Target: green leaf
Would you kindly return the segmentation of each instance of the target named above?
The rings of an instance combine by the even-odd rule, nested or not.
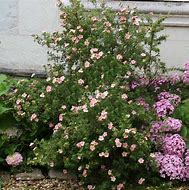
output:
[[[1,103],[0,106],[0,115],[1,115],[11,110],[11,108],[4,107]]]
[[[181,134],[185,139],[187,137],[188,131],[186,126],[183,126],[182,131],[181,129]]]
[[[7,80],[7,76],[3,74],[0,74],[0,83],[6,80]]]

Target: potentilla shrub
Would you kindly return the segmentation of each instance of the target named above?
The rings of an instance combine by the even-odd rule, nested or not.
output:
[[[45,32],[40,36],[35,36],[35,38],[40,44],[45,45],[49,48],[50,59],[57,63],[50,68],[48,78],[40,89],[31,89],[32,93],[31,98],[34,97],[27,109],[24,108],[26,114],[23,118],[37,125],[41,123],[47,124],[53,134],[49,140],[44,139],[39,142],[38,147],[33,147],[35,155],[34,159],[29,159],[29,164],[39,164],[51,166],[58,166],[62,165],[65,169],[73,171],[77,174],[79,179],[87,189],[126,189],[128,182],[142,184],[149,180],[154,163],[151,155],[152,145],[149,132],[151,124],[156,118],[156,113],[152,106],[159,92],[159,86],[164,84],[164,78],[158,78],[165,73],[165,65],[159,60],[159,51],[158,46],[165,37],[156,34],[163,28],[160,24],[163,19],[152,21],[151,14],[146,17],[139,16],[136,10],[123,9],[117,12],[111,10],[106,8],[101,8],[96,10],[86,11],[79,1],[71,1],[71,6],[67,7],[63,7],[61,15],[63,28],[61,32],[55,32],[51,34]],[[21,104],[22,110],[25,104],[23,101]]]

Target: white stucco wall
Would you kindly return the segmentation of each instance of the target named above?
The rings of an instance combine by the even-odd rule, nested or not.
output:
[[[56,6],[56,0],[0,0],[0,69],[7,69],[23,71],[34,72],[43,70],[43,65],[47,63],[47,58],[46,49],[33,41],[32,34],[39,34],[43,31],[53,31],[59,29],[59,22],[58,18],[59,12]],[[161,54],[162,60],[170,66],[180,66],[186,62],[189,58],[189,4],[183,7],[178,3],[173,6],[174,13],[174,17],[169,19],[166,22],[166,28],[164,32],[169,35],[167,42],[163,43],[161,47]],[[161,10],[161,6],[151,4],[147,6],[138,1],[139,4],[128,2],[133,6],[137,6],[147,12],[155,7]],[[167,9],[171,8],[170,4],[166,4],[163,10],[165,15]],[[69,0],[61,0],[66,4]],[[87,1],[85,0],[85,5],[89,5]],[[181,14],[181,9],[185,15]],[[179,10],[178,15],[177,14],[177,9]],[[119,2],[115,2],[117,3],[116,7]]]
[[[53,31],[57,29],[59,25],[59,21],[58,20],[59,16],[58,9],[55,5],[56,5],[56,0],[0,0],[0,55],[0,68],[13,69],[17,69],[22,71],[27,70],[43,70],[43,65],[47,63],[46,49],[40,46],[36,43],[34,43],[33,39],[30,35],[40,33],[43,31]]]

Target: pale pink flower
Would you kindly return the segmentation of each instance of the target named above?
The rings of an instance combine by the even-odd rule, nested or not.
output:
[[[111,84],[111,88],[114,88],[116,85],[117,84],[113,83]]]
[[[110,130],[114,129],[112,128],[114,127],[112,122],[111,121],[108,125],[108,129]]]
[[[126,17],[124,16],[120,16],[119,19],[121,23],[125,23],[126,21]]]
[[[100,135],[102,136],[99,136],[98,140],[100,141],[104,141],[104,136]]]
[[[76,145],[78,148],[82,148],[85,144],[85,142],[83,141],[81,141],[76,144]]]
[[[105,156],[106,158],[109,157],[109,153],[107,152],[105,152],[104,154],[104,158]]]
[[[115,141],[116,147],[121,147],[122,145],[122,143],[121,143],[119,138],[116,138]]]
[[[133,24],[138,26],[139,25],[139,21],[140,21],[138,17],[139,16],[133,16],[132,18]]]
[[[140,185],[144,183],[145,179],[144,178],[140,178],[138,181],[138,185],[139,183]]]
[[[58,153],[61,154],[63,153],[63,150],[62,149],[58,149]]]
[[[79,35],[78,38],[79,39],[81,39],[79,40],[83,39],[83,35]]]
[[[144,159],[143,158],[139,158],[138,161],[141,165],[142,164],[144,163]]]
[[[63,76],[59,77],[61,78],[57,78],[56,82],[59,84],[62,84],[65,79],[65,77]]]
[[[49,126],[50,128],[54,128],[54,124],[51,122],[50,121]]]
[[[94,139],[91,143],[91,145],[96,145],[94,146],[98,145],[98,141],[97,143]]]
[[[78,32],[82,32],[81,33],[85,30],[82,28],[78,30],[80,31]]]
[[[89,185],[87,186],[88,190],[92,190],[95,189],[95,186]]]
[[[42,92],[40,95],[41,98],[44,98],[45,96],[44,92],[43,94]]]
[[[128,39],[126,40],[130,39],[131,36],[129,32],[125,34],[125,39]]]
[[[102,136],[105,137],[107,136],[107,132],[104,132]]]
[[[94,98],[91,98],[90,101],[90,107],[94,107],[98,102],[98,100]]]
[[[93,151],[97,148],[93,145],[90,145],[90,150]]]
[[[147,55],[145,53],[141,53],[141,56],[144,57]]]
[[[122,190],[124,188],[124,184],[120,183],[121,184],[117,185],[117,190]]]
[[[78,70],[79,73],[83,73],[83,69],[82,68]]]
[[[72,48],[72,52],[75,52],[73,53],[77,52],[77,48]]]
[[[112,175],[112,170],[108,170],[108,175]]]
[[[83,79],[79,79],[78,82],[78,84],[83,85],[84,84],[84,80]]]
[[[62,107],[60,107],[64,110],[67,108],[66,105],[62,105]]]
[[[123,138],[126,139],[128,139],[128,135],[126,133]]]
[[[39,121],[38,116],[34,113],[33,113],[30,118],[30,121],[33,121],[38,122]]]
[[[65,169],[63,169],[63,173],[66,174],[69,172]]]
[[[98,52],[98,48],[93,48],[89,51],[92,53],[94,53]]]
[[[103,56],[104,53],[102,51],[100,52],[95,54],[95,58],[98,60],[99,59]]]
[[[82,177],[87,177],[88,174],[86,169],[84,170],[82,175],[84,176]]]
[[[82,170],[82,166],[79,166],[78,169],[78,171],[81,171]]]
[[[75,44],[78,44],[80,40],[77,38],[76,37]],[[77,50],[77,48],[71,48],[73,49],[71,50],[75,49],[76,52]]]
[[[106,119],[107,118],[107,114],[108,114],[104,109],[101,113],[101,114],[98,119],[100,121],[102,121]]]
[[[116,57],[116,59],[120,61],[121,60],[123,59],[123,56],[120,54],[119,53]]]
[[[123,131],[127,134],[129,134],[131,131],[131,129],[126,129]]]
[[[128,143],[124,142],[126,143],[123,143],[122,147],[123,145],[123,148],[127,148],[128,147]]]
[[[83,111],[84,112],[88,112],[88,109],[86,104],[81,107]]]
[[[104,91],[106,92],[100,93],[100,97],[103,99],[105,99],[107,97],[108,93],[108,91]]]
[[[24,92],[22,95],[23,98],[26,98],[27,96],[26,92],[25,94]]]
[[[47,86],[46,88],[46,92],[51,92],[52,90],[52,86]]]
[[[104,152],[100,152],[102,153],[99,153],[99,157],[103,157],[104,156]]]
[[[78,30],[82,27],[80,25],[76,27]]]
[[[136,115],[137,112],[134,110],[133,109],[131,113],[134,115]]]
[[[128,153],[126,152],[122,152],[122,157],[127,157],[128,155]]]
[[[136,64],[136,60],[131,60],[131,64],[134,65]]]
[[[84,43],[84,45],[89,46],[90,43],[87,39]]]
[[[128,98],[127,94],[122,94],[121,97],[123,100],[127,100]]]
[[[113,25],[109,22],[105,22],[104,25],[107,27],[111,27]]]
[[[133,152],[136,148],[136,144],[132,144],[130,147],[130,150]]]
[[[84,64],[85,68],[89,68],[90,66],[90,62],[86,61]]]
[[[68,47],[69,45],[69,43],[65,43],[64,46],[64,47]]]
[[[59,120],[60,122],[63,121],[63,117],[64,119],[63,114],[59,114]]]
[[[53,132],[57,132],[61,127],[62,129],[62,125],[63,124],[60,123],[56,124],[53,130],[55,131]]]
[[[155,153],[150,153],[150,156],[151,158],[155,158],[156,157]]]
[[[111,176],[110,178],[112,182],[115,182],[116,181],[116,177],[115,176]]]
[[[22,103],[22,100],[21,99],[17,99],[16,102],[17,106],[18,105]]]
[[[80,108],[76,106],[72,106],[71,108],[71,112],[72,111],[76,113],[78,113],[79,109]]]
[[[90,19],[94,22],[98,21],[98,18],[94,16]]]

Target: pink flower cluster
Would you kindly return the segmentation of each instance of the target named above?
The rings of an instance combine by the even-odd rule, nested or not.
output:
[[[155,160],[159,169],[160,176],[164,178],[169,177],[171,181],[172,180],[183,180],[181,181],[189,180],[189,150],[187,150],[186,144],[182,137],[178,134],[176,133],[181,130],[182,124],[180,120],[169,117],[163,121],[159,121],[152,124],[152,126],[151,131],[150,129],[152,139],[155,143],[160,151],[160,152],[155,153]]]
[[[168,99],[162,99],[158,101],[153,105],[153,106],[158,116],[158,117],[162,118],[160,117],[164,117],[173,113],[175,108],[174,107]]]
[[[166,120],[162,121],[155,122],[153,123],[151,128],[150,131],[152,135],[153,133],[153,135],[158,133],[165,132],[178,132],[180,131],[182,126],[182,122],[181,120],[169,117]]]
[[[173,155],[177,155],[178,157],[182,158],[186,150],[186,146],[185,142],[182,137],[178,134],[173,134],[175,135],[167,135],[164,137],[163,138],[162,145],[161,149],[162,147],[162,152],[165,154]]]
[[[17,152],[16,151],[13,155],[9,155],[6,157],[6,161],[8,165],[15,167],[19,165],[23,162],[23,158],[21,154]]]
[[[177,94],[172,94],[168,92],[161,92],[158,96],[158,100],[168,99],[166,100],[168,100],[175,105],[178,105],[181,101],[181,100],[180,96],[176,95]]]
[[[168,92],[161,92],[158,96],[158,100],[153,106],[159,118],[162,118],[167,116],[173,113],[175,109],[175,106],[179,104],[181,101],[180,97],[179,96],[175,94],[171,94]]]
[[[103,55],[104,54],[101,50],[100,52],[97,48],[92,48],[90,51],[91,55],[91,59],[95,59],[99,60]]]
[[[180,156],[174,155],[164,154],[157,152],[159,153],[155,153],[155,159],[157,163],[159,170],[159,172],[161,177],[166,178],[167,176],[170,177],[170,180],[181,180],[185,179],[185,177],[184,166],[182,158],[178,157]]]

